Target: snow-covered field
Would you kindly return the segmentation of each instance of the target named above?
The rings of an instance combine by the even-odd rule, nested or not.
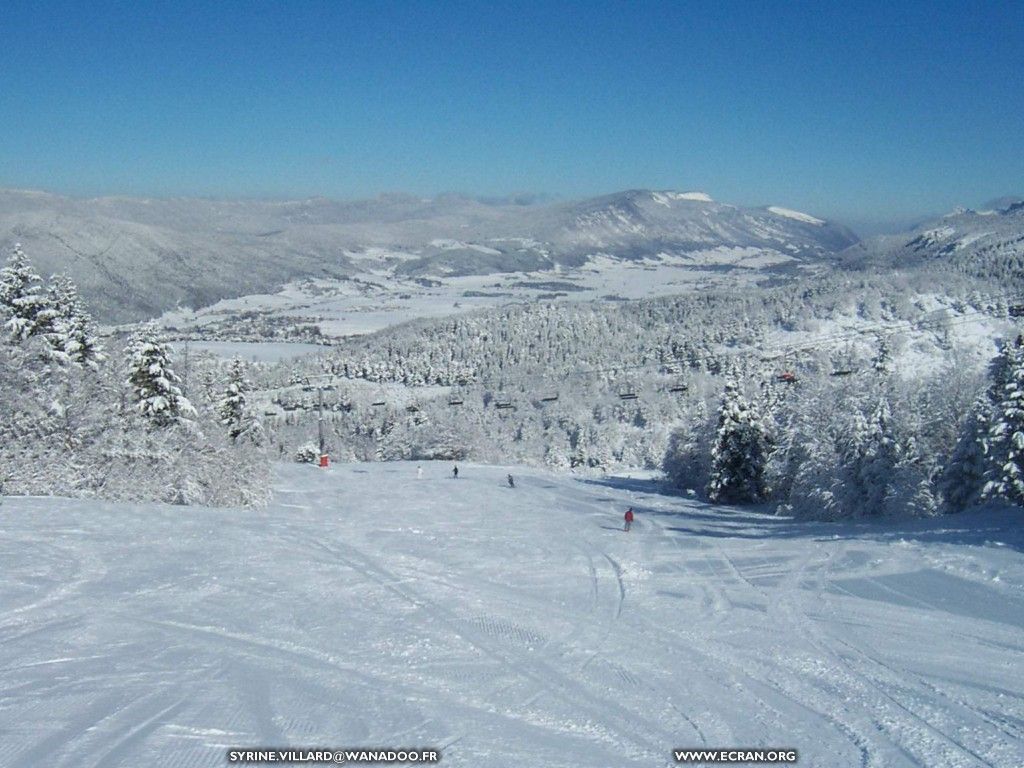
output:
[[[808,271],[813,268],[796,263],[791,256],[772,249],[720,246],[684,255],[665,254],[633,262],[606,255],[594,255],[584,266],[565,270],[436,277],[425,284],[384,271],[370,273],[358,282],[323,279],[290,283],[275,295],[261,294],[223,300],[201,310],[176,309],[161,316],[164,325],[216,339],[219,326],[254,312],[278,320],[289,318],[314,318],[314,323],[325,336],[334,338],[372,333],[414,319],[439,318],[521,302],[552,301],[581,302],[605,299],[640,299],[694,292],[724,286],[754,285],[773,276],[769,268],[795,264],[795,268]],[[215,354],[224,351],[208,341]]]
[[[0,511],[0,766],[153,766],[172,768],[224,765],[227,746],[431,746],[443,749],[445,766],[665,766],[674,746],[796,746],[803,766],[1018,766],[1024,764],[1024,561],[1019,510],[980,512],[929,521],[856,526],[801,523],[660,495],[650,479],[589,479],[515,468],[517,488],[505,488],[505,469],[467,465],[451,480],[448,465],[426,464],[420,481],[414,464],[278,466],[275,502],[261,512],[7,497]],[[625,505],[633,504],[639,521],[628,535],[619,527]]]

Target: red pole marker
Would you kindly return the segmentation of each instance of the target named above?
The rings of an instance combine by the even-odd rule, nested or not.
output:
[[[320,468],[325,468],[329,467],[329,457],[326,453],[320,455],[319,464]]]

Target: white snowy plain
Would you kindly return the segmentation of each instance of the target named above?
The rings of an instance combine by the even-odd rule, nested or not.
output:
[[[458,480],[441,464],[393,464],[277,467],[275,501],[266,510],[225,510],[40,498],[5,498],[0,513],[0,766],[153,766],[184,768],[225,765],[228,746],[425,746],[442,748],[444,766],[670,766],[672,747],[779,746],[800,749],[800,766],[1019,766],[1024,764],[1024,548],[1020,510],[990,510],[937,520],[867,525],[804,523],[662,495],[650,479],[590,479],[526,469],[462,465]],[[626,505],[638,511],[632,532],[620,530]],[[515,473],[516,489],[505,487],[506,471]]]

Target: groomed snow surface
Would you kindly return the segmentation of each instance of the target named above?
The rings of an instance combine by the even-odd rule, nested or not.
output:
[[[0,766],[104,766],[221,767],[229,746],[426,746],[442,748],[444,766],[666,766],[673,747],[775,746],[799,748],[801,766],[1019,766],[1024,764],[1024,563],[1020,510],[984,511],[933,521],[865,525],[802,523],[660,495],[649,479],[591,479],[536,471],[465,465],[453,480],[447,464],[426,464],[420,481],[414,464],[279,466],[274,505],[260,512],[8,497],[0,509]],[[621,531],[622,512],[631,503],[638,513],[633,531]],[[505,487],[506,470],[515,473],[516,489]]]

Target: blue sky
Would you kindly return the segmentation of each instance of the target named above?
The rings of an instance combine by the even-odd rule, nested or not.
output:
[[[0,186],[40,188],[75,194],[364,197],[390,191],[492,195],[532,192],[572,198],[636,187],[706,190],[720,200],[743,204],[780,204],[852,221],[914,216],[1024,190],[1024,3],[714,1],[700,2],[300,2],[4,2],[0,6]]]

